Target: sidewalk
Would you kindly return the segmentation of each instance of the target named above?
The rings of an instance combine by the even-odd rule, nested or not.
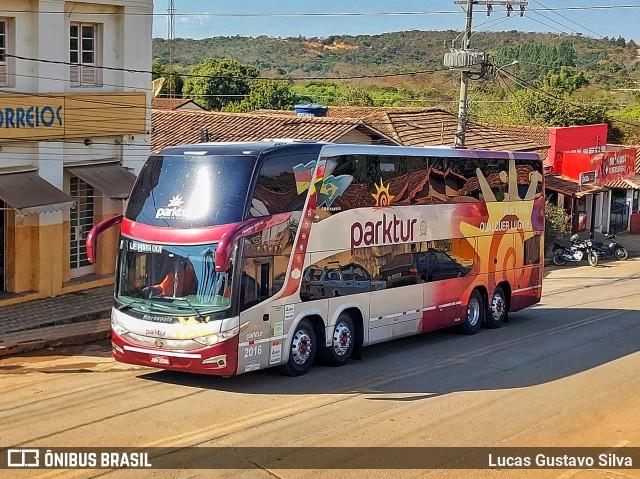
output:
[[[113,286],[109,285],[79,292],[71,293],[52,298],[39,299],[0,308],[0,357],[51,347],[64,345],[79,344],[109,337],[110,331],[110,311],[113,304]]]
[[[0,308],[0,357],[63,345],[81,344],[110,337],[110,313],[113,302],[113,286],[104,286],[80,292],[66,294],[53,298],[40,299]],[[640,257],[640,235],[631,235],[627,233],[622,233],[616,236],[620,243],[628,250],[630,257]],[[607,241],[603,234],[596,233],[594,241]],[[559,270],[563,268],[552,267],[548,270]]]

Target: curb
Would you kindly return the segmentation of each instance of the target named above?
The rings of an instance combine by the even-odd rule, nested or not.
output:
[[[96,320],[70,325],[61,325],[9,334],[5,335],[0,343],[0,357],[13,355],[30,352],[43,349],[50,347],[55,347],[82,344],[93,341],[109,338],[111,331],[110,317],[104,317]]]

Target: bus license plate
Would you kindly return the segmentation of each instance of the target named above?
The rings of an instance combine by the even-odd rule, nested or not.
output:
[[[150,357],[151,363],[165,365],[170,365],[169,358],[166,356],[150,355]]]

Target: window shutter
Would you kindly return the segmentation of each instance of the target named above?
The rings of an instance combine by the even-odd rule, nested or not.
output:
[[[96,68],[92,66],[83,65],[81,68],[81,84],[86,85],[95,85],[97,82]]]
[[[0,63],[0,86],[8,86],[7,63]]]
[[[77,65],[71,65],[70,70],[70,82],[72,86],[78,86],[80,82],[79,75],[79,66]]]

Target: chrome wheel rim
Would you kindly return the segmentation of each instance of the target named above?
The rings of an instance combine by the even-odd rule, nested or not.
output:
[[[478,323],[480,316],[480,306],[479,301],[475,298],[471,298],[467,307],[467,320],[470,326],[474,326]]]
[[[336,325],[333,336],[333,348],[335,352],[338,356],[342,356],[346,354],[349,349],[351,345],[352,340],[352,336],[351,332],[346,323],[342,322]]]
[[[506,303],[502,295],[494,294],[491,307],[492,316],[495,321],[500,321],[504,314],[506,307]]]
[[[297,331],[292,341],[292,348],[291,352],[293,359],[296,364],[301,365],[305,364],[308,360],[311,354],[312,346],[310,337],[305,330],[302,329]]]

